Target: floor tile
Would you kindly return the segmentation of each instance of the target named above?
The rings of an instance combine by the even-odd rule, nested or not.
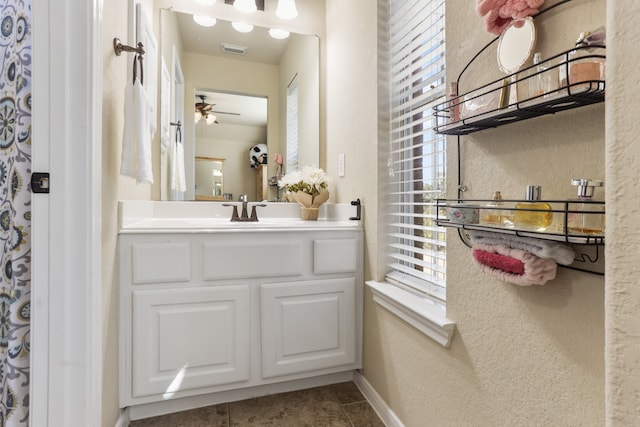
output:
[[[361,393],[357,386],[352,382],[346,382],[326,386],[331,390],[335,396],[338,402],[342,405],[358,402],[362,402],[366,401],[364,397]]]
[[[333,394],[327,387],[319,387],[306,390],[256,398],[229,404],[229,410],[232,427],[259,426],[307,427],[352,427]]]
[[[354,403],[342,406],[343,410],[354,427],[385,427],[384,423],[380,419],[377,414],[367,402],[361,402],[357,403]]]
[[[229,427],[229,418],[227,404],[221,404],[197,409],[134,421],[129,424],[129,427]]]

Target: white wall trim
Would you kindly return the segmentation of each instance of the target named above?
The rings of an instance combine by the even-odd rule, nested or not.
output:
[[[33,27],[33,169],[51,174],[51,194],[33,196],[32,279],[33,314],[32,318],[31,427],[76,427],[94,425],[101,417],[102,395],[101,178],[102,26],[102,0],[39,0],[32,3]]]
[[[129,425],[130,419],[129,408],[125,408],[120,410],[120,414],[114,426],[115,427],[128,427]]]
[[[423,299],[409,292],[387,283],[372,281],[365,282],[371,289],[373,293],[373,299],[376,303],[385,308],[424,334],[445,347],[449,347],[450,343],[455,327],[455,323],[446,317],[444,311],[434,305],[430,305]]]
[[[387,427],[404,427],[404,425],[401,421],[361,373],[357,372],[354,375],[354,382],[365,398],[378,415],[385,425]]]

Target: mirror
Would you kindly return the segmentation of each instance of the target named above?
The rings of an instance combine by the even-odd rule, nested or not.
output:
[[[535,47],[536,39],[536,30],[532,17],[528,17],[523,19],[513,21],[503,32],[500,36],[497,51],[497,59],[500,70],[507,74],[511,74],[516,72],[528,61],[532,54]]]
[[[224,191],[224,159],[203,157],[195,157],[195,200],[216,200],[218,201],[225,200]],[[232,198],[227,196],[227,199]]]
[[[258,170],[249,163],[249,149],[257,144],[266,144],[268,153],[266,172],[267,179],[276,174],[275,154],[281,154],[287,166],[287,145],[298,140],[297,163],[301,165],[319,165],[319,37],[292,33],[287,39],[277,40],[268,35],[268,28],[256,27],[249,33],[241,33],[232,28],[231,23],[220,19],[211,28],[197,25],[190,14],[163,9],[160,16],[163,80],[161,87],[162,111],[171,111],[168,115],[171,122],[181,121],[184,148],[186,191],[183,195],[184,200],[196,200],[196,157],[224,159],[224,193],[232,193],[235,200],[241,194],[247,194],[250,201],[256,201],[262,193],[256,190]],[[167,171],[173,170],[167,163],[170,159],[165,148],[176,140],[175,126],[161,137],[161,200],[182,199],[173,194]],[[294,81],[297,89],[297,133],[287,120],[287,98]],[[209,126],[204,119],[195,124],[195,103],[203,101],[198,95],[206,96],[204,102],[210,105],[216,121]],[[277,200],[277,186],[268,186],[265,199],[272,201]],[[173,84],[176,73],[183,76],[182,84]],[[177,107],[174,103],[181,92],[185,95]],[[180,120],[180,106],[184,112]]]

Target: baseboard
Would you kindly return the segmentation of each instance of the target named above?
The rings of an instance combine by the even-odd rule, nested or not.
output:
[[[386,427],[404,427],[404,425],[387,404],[364,377],[360,372],[355,372],[353,381],[383,422]]]
[[[128,427],[129,425],[130,420],[129,415],[129,408],[125,408],[120,410],[120,414],[114,426],[115,427]]]

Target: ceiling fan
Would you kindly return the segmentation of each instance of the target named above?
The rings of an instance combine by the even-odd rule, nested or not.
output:
[[[196,125],[203,117],[208,125],[213,124],[219,124],[219,123],[215,114],[221,114],[234,115],[238,116],[241,114],[232,112],[216,111],[212,108],[217,104],[210,104],[206,102],[206,95],[197,95],[198,98],[200,98],[200,102],[196,102],[195,107],[195,121]]]

